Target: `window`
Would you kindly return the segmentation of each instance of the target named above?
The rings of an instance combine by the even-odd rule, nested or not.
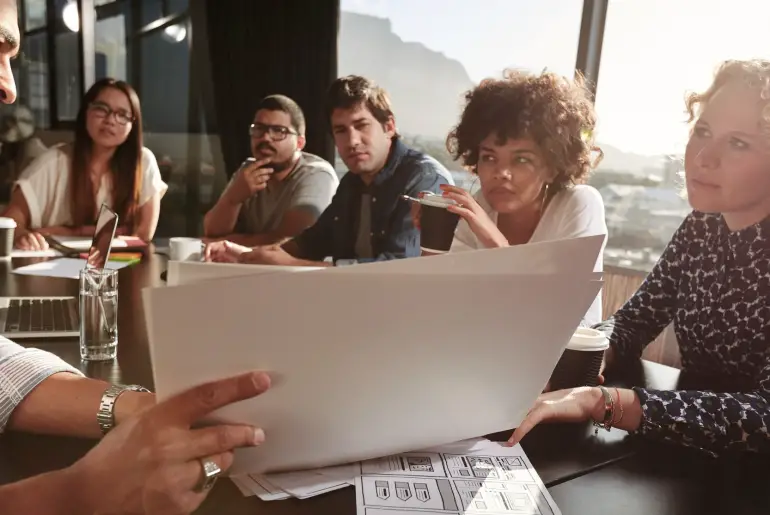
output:
[[[153,22],[163,17],[164,16],[163,9],[163,0],[141,0],[140,6],[141,10],[141,16],[142,26]]]
[[[168,14],[175,14],[183,12],[187,10],[189,6],[189,0],[166,0],[168,7],[168,11],[167,9]]]
[[[730,3],[653,0],[638,2],[627,0],[611,0],[608,9],[596,101],[599,122],[597,138],[606,156],[591,180],[604,196],[609,234],[605,263],[648,270],[652,267],[674,232],[691,208],[680,194],[682,159],[688,135],[684,99],[686,92],[705,90],[711,82],[714,70],[722,60],[759,57],[757,52],[766,47],[766,20],[770,18],[770,4],[761,0],[742,0]]]
[[[26,0],[24,3],[24,12],[25,22],[24,31],[26,32],[45,27],[47,22],[47,9],[46,0]]]
[[[19,58],[12,63],[18,94],[18,103],[24,105],[33,111],[37,128],[46,128],[50,127],[48,69],[47,36],[44,31],[25,37],[24,42],[24,49]]]
[[[81,78],[79,52],[78,35],[80,24],[77,4],[76,0],[55,0],[56,25],[55,30],[55,51],[56,73],[55,81],[56,87],[56,115],[59,121],[72,121],[76,119],[81,97]]]
[[[467,0],[424,0],[417,2],[406,0],[342,0],[339,37],[339,75],[356,74],[373,79],[389,92],[393,104],[398,128],[407,143],[428,153],[443,163],[453,174],[459,185],[470,186],[471,178],[458,163],[453,161],[445,149],[445,137],[458,120],[464,93],[486,77],[500,77],[505,68],[523,68],[538,72],[546,68],[569,77],[574,74],[583,2],[572,0],[540,0],[536,2],[501,0],[478,0],[471,10]],[[338,158],[338,171],[345,171]]]
[[[61,121],[74,121],[77,116],[81,98],[81,84],[78,43],[77,33],[71,32],[65,32],[55,35],[57,110],[57,118]]]
[[[189,47],[177,31],[168,31],[173,27],[179,27],[184,31],[185,23],[179,25],[173,25],[141,37],[139,47],[141,66],[139,72],[139,87],[141,92],[145,127],[147,131],[185,133],[188,129],[189,52]]]
[[[95,25],[95,79],[107,77],[123,80],[128,80],[126,41],[126,24],[127,16],[122,12],[114,15],[98,19]]]

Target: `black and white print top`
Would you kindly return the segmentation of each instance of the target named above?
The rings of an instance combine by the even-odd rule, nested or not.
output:
[[[638,434],[675,442],[717,453],[730,449],[770,452],[770,218],[738,231],[730,231],[721,215],[695,212],[689,215],[674,235],[659,261],[638,291],[612,318],[597,327],[608,333],[616,357],[639,357],[643,349],[672,321],[680,349],[683,371],[716,378],[731,378],[753,386],[742,393],[724,393],[708,391],[662,391],[634,388],[642,407],[642,419]]]

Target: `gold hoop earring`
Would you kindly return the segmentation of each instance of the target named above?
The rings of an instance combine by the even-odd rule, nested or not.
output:
[[[544,187],[543,198],[541,205],[541,216],[544,211],[547,198],[548,198],[549,184],[550,183],[545,183]]]

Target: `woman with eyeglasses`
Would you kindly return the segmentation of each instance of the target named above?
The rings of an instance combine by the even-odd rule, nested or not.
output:
[[[31,163],[21,174],[14,188],[9,205],[3,215],[16,220],[15,247],[26,250],[45,250],[48,246],[44,235],[92,235],[101,204],[105,204],[117,212],[121,219],[120,234],[136,236],[148,242],[153,237],[158,221],[161,198],[168,187],[162,180],[156,158],[143,144],[140,101],[134,89],[123,81],[106,78],[96,82],[85,95],[77,117],[74,142],[54,147]]]

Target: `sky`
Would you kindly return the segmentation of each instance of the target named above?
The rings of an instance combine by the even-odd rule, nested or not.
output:
[[[610,0],[598,83],[596,105],[599,122],[597,135],[600,142],[610,144],[625,151],[648,155],[683,152],[687,134],[684,100],[686,92],[706,90],[718,64],[725,59],[770,58],[770,0]],[[545,68],[566,75],[574,74],[583,0],[378,0],[341,0],[342,10],[388,18],[395,33],[405,41],[422,43],[429,48],[461,62],[473,81],[500,74],[505,67],[525,68],[537,73]]]

